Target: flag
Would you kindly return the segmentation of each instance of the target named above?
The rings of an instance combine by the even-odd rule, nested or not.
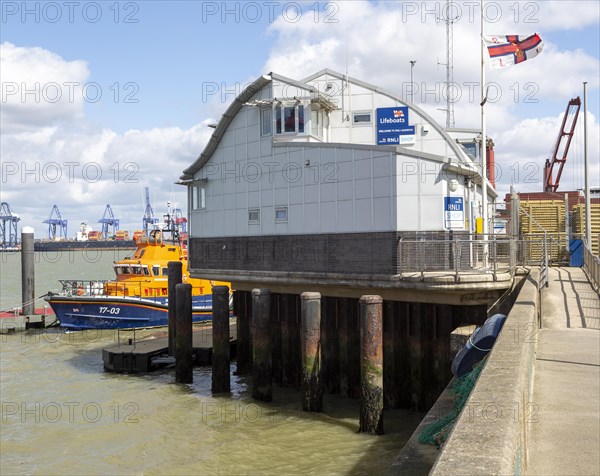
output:
[[[514,35],[494,36],[484,36],[484,41],[487,46],[490,59],[490,64],[492,68],[501,68],[521,63],[538,55],[543,50],[543,41],[537,33],[529,36]]]

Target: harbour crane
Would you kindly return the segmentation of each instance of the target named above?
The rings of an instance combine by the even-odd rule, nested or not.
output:
[[[547,159],[545,163],[544,174],[544,192],[556,192],[558,188],[563,168],[565,164],[570,144],[573,137],[576,124],[581,104],[580,98],[576,97],[569,101],[562,123],[560,132],[553,150],[551,159]],[[555,180],[553,174],[554,166],[558,164],[558,169]]]
[[[159,222],[159,219],[154,216],[154,212],[150,202],[149,192],[149,188],[145,186],[145,191],[146,207],[143,219],[143,229],[145,234],[148,235],[149,228],[153,228],[153,224],[154,225]]]
[[[2,238],[1,248],[11,248],[16,247],[18,243],[17,224],[20,219],[19,215],[14,213],[7,202],[2,202],[0,205],[0,234]]]
[[[67,239],[67,224],[68,220],[63,220],[61,216],[60,212],[56,204],[55,204],[52,209],[49,219],[42,221],[48,224],[48,238],[52,240],[57,239],[57,226],[58,228],[58,237],[61,238]]]
[[[174,211],[174,216],[175,224],[179,227],[179,231],[182,233],[187,233],[187,219],[183,214],[181,209],[179,208],[175,208]]]
[[[114,237],[116,233],[119,229],[119,219],[116,219],[111,207],[108,203],[104,212],[103,218],[97,221],[102,224],[102,239],[108,239],[110,235],[110,237]],[[109,234],[109,228],[112,227],[112,233]]]

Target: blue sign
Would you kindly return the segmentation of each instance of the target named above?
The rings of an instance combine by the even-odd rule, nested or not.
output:
[[[463,197],[444,197],[445,224],[446,228],[464,228],[464,201]]]
[[[409,120],[408,114],[409,108],[406,106],[402,107],[377,108],[377,144],[381,145],[392,144],[403,144],[414,143],[415,139],[415,127],[408,124]]]

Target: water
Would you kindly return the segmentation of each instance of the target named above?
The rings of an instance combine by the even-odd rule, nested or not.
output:
[[[252,400],[249,393],[250,378],[233,376],[231,396],[211,396],[211,368],[195,368],[193,384],[174,384],[174,371],[168,370],[145,376],[133,376],[104,373],[100,349],[117,341],[117,331],[89,331],[65,334],[58,329],[0,336],[0,381],[1,417],[0,474],[382,474],[422,419],[423,414],[399,410],[385,412],[385,436],[370,436],[358,433],[358,401],[326,394],[323,414],[311,414],[300,411],[300,391],[274,386],[274,403],[265,404]],[[95,262],[81,252],[64,253],[56,261],[40,256],[36,265],[36,295],[61,288],[56,282],[59,278],[97,279],[112,277],[111,262],[124,256],[128,252],[103,251]],[[20,299],[20,254],[6,253],[0,256],[2,309],[18,304]]]

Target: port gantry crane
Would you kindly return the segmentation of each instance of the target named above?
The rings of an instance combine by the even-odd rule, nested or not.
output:
[[[553,150],[551,159],[546,160],[544,171],[544,192],[556,192],[558,188],[563,168],[567,159],[567,155],[574,132],[581,104],[580,98],[576,97],[569,101],[562,123],[560,132]],[[558,169],[555,180],[553,174],[554,166],[558,164]]]
[[[0,234],[2,238],[2,241],[0,245],[3,248],[11,248],[16,247],[18,243],[17,224],[20,219],[19,215],[13,213],[8,203],[3,201],[0,205]]]
[[[67,239],[67,224],[68,220],[63,220],[61,216],[60,212],[56,204],[55,204],[52,209],[49,219],[42,221],[48,224],[48,238],[52,240],[56,239],[57,235],[57,226],[58,228],[59,238]]]
[[[182,233],[187,233],[187,219],[183,214],[182,210],[179,208],[175,208],[174,211],[174,216],[175,224],[179,227],[179,231]]]
[[[116,233],[119,229],[119,219],[116,219],[112,210],[111,205],[107,204],[103,217],[98,222],[102,224],[102,238],[106,240],[109,238],[109,229],[112,225],[112,234],[110,234],[110,237],[114,237]]]
[[[148,235],[149,228],[153,228],[155,224],[159,223],[159,219],[154,216],[154,212],[150,202],[149,192],[149,188],[145,186],[145,191],[146,207],[145,212],[143,218],[143,229],[146,236]]]

